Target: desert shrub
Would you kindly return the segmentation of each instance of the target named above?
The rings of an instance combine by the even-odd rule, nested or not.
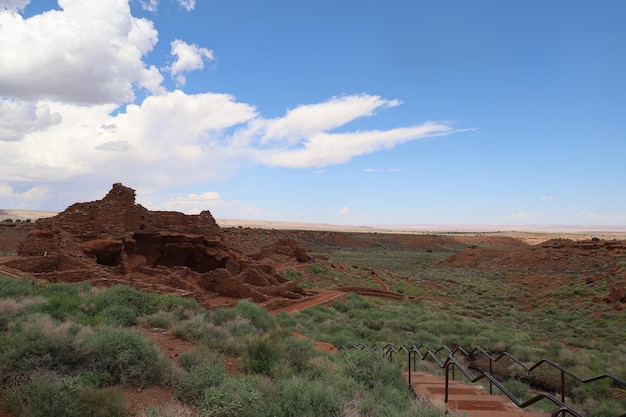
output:
[[[120,328],[102,326],[94,329],[93,333],[86,335],[80,346],[88,356],[91,370],[105,371],[111,375],[113,382],[130,385],[143,385],[151,383],[166,383],[170,375],[171,370],[166,360],[161,354],[157,346],[152,342],[145,339],[136,331]]]
[[[63,286],[57,283],[58,287],[44,291],[44,296],[48,302],[40,304],[36,311],[46,314],[58,320],[67,320],[84,314],[80,308],[81,303],[78,297],[77,288],[68,285]]]
[[[310,341],[291,336],[284,339],[281,346],[282,356],[282,362],[288,367],[299,373],[306,368],[310,359],[316,355],[315,347]]]
[[[513,379],[503,382],[502,385],[514,396],[519,400],[523,400],[527,397],[531,387],[529,384],[519,380]]]
[[[266,334],[262,336],[252,336],[247,342],[243,357],[244,369],[249,373],[254,373],[270,375],[273,367],[277,364],[281,354],[276,342],[276,338]]]
[[[81,327],[75,324],[63,323],[54,320],[47,316],[39,315],[33,315],[9,326],[10,335],[0,348],[0,372],[6,377],[15,377],[27,375],[31,372],[37,370],[54,372],[63,374],[72,372],[80,366],[84,357],[79,349],[75,345],[75,336],[81,331]]]
[[[289,328],[294,327],[297,323],[297,321],[291,315],[284,311],[283,311],[276,315],[275,318],[281,327]]]
[[[243,356],[246,348],[246,344],[242,343],[240,339],[231,336],[225,339],[224,339],[219,343],[218,350],[224,354],[230,356],[236,357],[237,356]]]
[[[188,373],[180,378],[177,389],[176,397],[183,402],[198,405],[203,400],[205,391],[221,385],[228,376],[223,364],[221,361],[212,361],[214,362],[200,364],[192,367]]]
[[[99,313],[114,305],[124,306],[131,309],[135,316],[152,314],[157,311],[158,294],[143,292],[126,286],[120,285],[115,285],[107,289],[95,292],[89,299],[85,300],[85,303],[93,303],[95,307],[95,312]]]
[[[13,316],[21,314],[33,307],[35,307],[46,302],[45,298],[38,296],[34,297],[27,297],[18,299],[12,298],[0,298],[0,316]]]
[[[133,326],[137,324],[137,312],[131,307],[120,304],[114,304],[101,311],[94,319],[94,324],[103,324],[112,326],[127,327]]]
[[[257,328],[261,330],[268,331],[273,329],[276,327],[276,323],[273,317],[268,312],[258,305],[246,300],[240,300],[235,309],[238,315],[247,319]]]
[[[369,389],[373,389],[378,385],[384,385],[394,387],[400,389],[406,389],[406,383],[400,371],[399,365],[386,359],[380,352],[375,352],[355,350],[342,351],[346,374],[362,385]]]
[[[155,310],[160,310],[168,312],[176,313],[178,319],[184,319],[187,313],[202,310],[195,299],[182,297],[172,294],[154,294],[155,298]]]
[[[138,417],[196,417],[198,414],[194,409],[176,400],[173,400],[164,405],[156,407],[150,407],[146,409],[140,411]]]
[[[7,405],[9,409],[15,417],[47,417],[51,416],[68,417],[78,416],[78,407],[77,398],[79,389],[73,384],[67,384],[49,374],[32,374],[26,382],[21,385],[6,391]]]
[[[233,320],[237,317],[238,313],[234,308],[223,308],[212,311],[210,317],[210,321],[214,324],[221,325]]]
[[[210,327],[210,323],[207,323],[203,314],[198,314],[188,319],[181,321],[174,326],[173,333],[175,336],[187,341],[194,343],[199,343],[207,339],[206,333]]]
[[[178,359],[185,370],[189,371],[196,366],[205,364],[220,363],[223,359],[222,355],[204,345],[200,345],[192,349],[181,353]]]
[[[205,390],[200,406],[203,416],[214,417],[256,417],[262,415],[268,415],[264,410],[268,398],[266,381],[252,376],[246,376],[238,378],[228,376],[220,385],[213,388]]]
[[[584,403],[581,411],[588,417],[593,417],[622,416],[626,415],[626,404],[623,403],[621,404],[615,401],[611,402],[605,400],[601,400],[590,398]]]
[[[32,308],[40,305],[46,303],[46,300],[42,297],[26,297],[19,300],[11,298],[0,298],[0,331],[6,330],[13,319],[17,316],[22,314]]]
[[[8,277],[0,276],[0,298],[18,298],[38,295],[36,280],[33,278],[22,278],[15,280]]]
[[[126,412],[123,394],[119,389],[112,388],[96,389],[83,385],[74,378],[63,378],[57,377],[52,374],[43,374],[33,373],[26,382],[16,387],[12,387],[6,391],[7,405],[11,412],[17,417],[124,417]]]
[[[254,334],[259,332],[258,330],[248,318],[238,317],[231,321],[224,324],[224,330],[231,335],[235,337],[241,337],[241,336]]]
[[[124,394],[119,388],[111,387],[99,389],[86,388],[80,391],[78,398],[79,407],[78,408],[79,412],[78,416],[83,417],[126,417],[126,410]]]
[[[292,376],[291,378],[280,380],[276,385],[276,401],[277,415],[281,416],[298,417],[307,417],[330,416],[337,415],[342,406],[350,397],[350,392],[338,390],[334,385],[326,380],[312,380],[303,378],[299,376]]]
[[[160,310],[155,313],[139,318],[139,323],[145,326],[164,329],[168,329],[172,327],[179,319],[174,313],[167,311]]]

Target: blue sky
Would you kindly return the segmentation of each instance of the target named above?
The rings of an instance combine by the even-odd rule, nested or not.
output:
[[[117,181],[137,190],[137,201],[150,209],[195,213],[208,208],[216,218],[275,220],[358,225],[385,224],[626,225],[626,24],[626,2],[618,0],[596,2],[569,0],[540,1],[302,0],[0,0],[0,209],[62,210],[73,202],[100,199]]]

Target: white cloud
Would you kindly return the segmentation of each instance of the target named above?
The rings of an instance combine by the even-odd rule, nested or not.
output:
[[[128,142],[123,140],[117,141],[108,141],[96,146],[95,149],[105,151],[124,152],[129,150],[130,146]]]
[[[554,196],[548,195],[542,195],[540,198],[540,200],[548,202],[554,200]]]
[[[362,171],[369,173],[374,172],[378,172],[379,170],[380,169],[370,168],[366,168]]]
[[[156,12],[158,7],[158,0],[139,0],[139,2],[142,8],[147,11],[152,12]]]
[[[431,122],[403,128],[363,131],[336,131],[356,119],[373,115],[379,110],[400,105],[399,101],[366,94],[333,97],[324,102],[297,106],[278,118],[263,119],[252,104],[238,102],[232,95],[211,93],[191,94],[178,90],[167,93],[161,85],[162,77],[156,66],[148,66],[143,60],[156,44],[158,34],[151,21],[132,17],[127,0],[58,0],[60,10],[50,10],[25,19],[17,12],[29,2],[0,0],[0,176],[5,187],[3,205],[12,206],[26,201],[35,210],[43,200],[85,201],[99,197],[115,182],[123,182],[147,195],[165,187],[216,180],[229,176],[243,164],[253,163],[296,168],[322,167],[343,163],[354,157],[425,137],[456,132],[448,122]],[[166,69],[181,82],[186,72],[203,68],[206,62],[214,59],[212,51],[177,39],[171,45],[175,61]],[[183,208],[199,210],[205,203],[231,217],[234,209],[239,215],[254,213],[257,208],[235,201],[209,198],[212,194],[201,193],[166,203]],[[136,88],[148,89],[147,97],[135,101]],[[156,9],[158,1],[141,0],[142,7]],[[194,1],[178,1],[181,7],[191,11],[195,6]],[[7,188],[33,191],[7,192]]]
[[[134,100],[134,87],[144,87],[154,94],[163,92],[161,73],[153,66],[148,68],[141,58],[157,43],[157,32],[150,21],[133,17],[130,13],[128,2],[121,0],[58,0],[62,10],[52,10],[24,19],[20,14],[0,10],[0,96],[9,97],[30,101],[42,99],[53,99],[76,103],[121,103]]]
[[[354,157],[384,149],[388,149],[405,142],[432,136],[446,135],[456,131],[449,124],[445,123],[428,122],[423,124],[405,128],[399,128],[383,131],[379,130],[342,133],[318,133],[291,146],[287,143],[275,147],[271,149],[261,149],[255,152],[255,157],[263,163],[273,166],[296,168],[320,167],[345,163]]]
[[[14,12],[22,10],[30,3],[30,0],[0,0],[0,12],[2,9]]]
[[[188,11],[194,10],[195,6],[195,0],[177,0],[179,5],[183,8]]]
[[[521,220],[526,221],[533,221],[542,216],[540,215],[542,214],[538,213],[531,214],[521,211],[518,212],[510,216],[511,219],[517,221]]]
[[[191,193],[183,197],[176,197],[163,201],[150,203],[149,208],[154,209],[172,210],[190,214],[197,214],[204,210],[209,210],[215,218],[237,218],[244,219],[256,216],[259,212],[258,208],[248,204],[243,203],[237,200],[224,200],[218,192],[211,191],[207,191],[202,193]]]
[[[44,103],[37,103],[21,102],[13,100],[4,100],[0,98],[0,141],[16,141],[22,139],[25,134],[41,130],[53,125],[60,123],[62,117],[57,113],[52,113],[49,106]]]
[[[350,210],[348,206],[344,206],[338,211],[337,215],[340,216],[347,216],[350,212]]]
[[[174,185],[216,180],[230,175],[243,164],[251,162],[264,163],[272,166],[301,167],[323,167],[344,162],[357,155],[391,147],[403,142],[423,137],[455,132],[448,124],[428,123],[410,128],[335,134],[322,133],[289,147],[281,145],[278,140],[271,146],[260,146],[258,126],[263,124],[254,107],[245,103],[239,103],[231,95],[208,93],[191,95],[178,90],[165,94],[148,97],[139,104],[128,104],[123,112],[113,113],[118,107],[114,104],[85,106],[43,100],[36,103],[35,108],[46,109],[45,114],[55,115],[56,124],[26,125],[11,130],[20,132],[21,141],[4,142],[0,156],[0,178],[11,183],[37,182],[48,185],[53,178],[55,182],[73,181],[72,192],[83,195],[94,193],[94,180],[104,188],[115,182],[122,182],[148,193]],[[321,125],[329,125],[323,120],[316,120]]]
[[[176,57],[175,62],[170,66],[167,69],[176,80],[179,86],[185,85],[186,79],[182,74],[189,71],[203,69],[205,60],[210,61],[215,59],[212,51],[206,48],[200,47],[195,44],[188,44],[182,40],[176,39],[171,44],[171,54]]]
[[[48,191],[45,187],[37,186],[32,187],[22,192],[18,192],[9,184],[5,182],[0,182],[0,207],[6,209],[21,209],[26,210],[36,207],[44,201],[48,196]]]
[[[396,106],[401,103],[396,100],[387,100],[377,96],[363,94],[330,98],[327,102],[300,106],[288,111],[284,117],[260,121],[256,127],[263,132],[261,136],[261,143],[264,144],[272,141],[285,142],[289,144],[293,144],[309,137],[344,125],[358,118],[373,115],[377,109]]]

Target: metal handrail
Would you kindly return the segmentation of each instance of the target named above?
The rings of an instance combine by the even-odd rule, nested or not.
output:
[[[394,353],[406,353],[408,358],[408,376],[409,388],[413,390],[411,380],[411,370],[416,368],[416,356],[421,360],[432,358],[440,368],[445,369],[445,395],[446,413],[448,409],[449,375],[450,368],[452,372],[452,378],[455,379],[454,370],[457,369],[472,383],[485,379],[489,380],[490,391],[493,395],[493,385],[505,395],[520,408],[525,408],[545,398],[555,404],[557,407],[550,416],[555,417],[559,414],[563,417],[567,414],[577,417],[585,417],[565,403],[565,374],[579,382],[585,384],[604,379],[609,379],[626,387],[626,380],[609,373],[605,373],[588,378],[584,378],[548,358],[543,358],[532,366],[528,366],[508,352],[503,352],[495,357],[485,350],[478,346],[468,351],[459,346],[453,349],[446,346],[434,349],[425,344],[397,347],[391,344],[381,345],[376,344],[371,346],[363,344],[343,346],[339,349],[355,349],[381,352],[391,360]],[[504,357],[508,358],[526,371],[531,372],[544,364],[559,370],[561,375],[560,398],[548,392],[541,392],[535,396],[525,401],[521,401],[506,389],[492,374],[492,364],[498,361]],[[459,352],[464,356],[473,356],[478,352],[489,359],[489,372],[475,370],[480,373],[475,377],[459,362],[455,356]],[[447,354],[445,360],[440,359],[437,355],[443,351]]]

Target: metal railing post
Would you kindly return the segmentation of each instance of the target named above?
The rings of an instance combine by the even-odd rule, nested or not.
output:
[[[489,357],[489,374],[493,376],[492,365],[493,362],[491,357]],[[489,381],[489,389],[490,395],[493,395],[493,383],[490,379]]]
[[[445,367],[445,395],[444,399],[445,409],[445,414],[448,414],[449,406],[448,402],[449,400],[449,367],[452,363],[453,362],[449,362]],[[454,372],[454,366],[453,368],[453,374]]]

